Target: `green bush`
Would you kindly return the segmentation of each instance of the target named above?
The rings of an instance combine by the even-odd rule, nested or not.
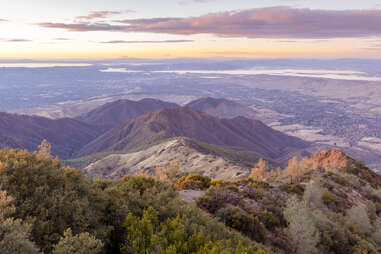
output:
[[[181,177],[176,181],[176,185],[179,190],[191,189],[196,190],[203,190],[209,188],[211,185],[211,180],[208,176],[204,176],[199,174],[189,174],[189,175]]]
[[[231,206],[226,207],[222,208],[216,212],[216,216],[227,225],[233,228],[238,230],[248,236],[252,239],[262,242],[264,240],[265,232],[265,228],[259,217],[253,214],[247,213],[241,209],[237,207]]]
[[[63,233],[67,228],[71,227],[74,233],[85,232],[90,232],[99,238],[106,241],[113,227],[105,221],[106,209],[109,201],[106,195],[99,189],[95,187],[91,181],[83,176],[81,172],[70,168],[66,168],[61,165],[58,160],[54,159],[49,156],[18,150],[9,150],[5,149],[0,151],[0,185],[4,189],[14,198],[14,202],[16,209],[14,217],[22,220],[31,219],[31,238],[44,252],[48,253],[52,250],[52,246],[57,243]]]
[[[135,216],[130,213],[126,219],[124,224],[127,234],[127,238],[125,243],[122,248],[122,253],[134,253],[138,254],[155,253],[174,253],[178,254],[199,253],[254,253],[253,247],[243,247],[242,241],[235,245],[229,240],[220,240],[213,242],[210,235],[206,235],[202,232],[198,232],[190,230],[187,216],[177,216],[173,218],[169,218],[163,222],[159,221],[157,211],[151,207],[143,212],[143,216],[140,218]]]
[[[281,186],[281,190],[282,190],[288,193],[292,194],[303,195],[304,191],[303,186],[302,188],[299,184],[287,183],[288,184],[284,184]]]
[[[329,207],[334,208],[338,208],[336,207],[340,205],[340,202],[336,196],[329,191],[324,189],[322,197],[323,203]]]

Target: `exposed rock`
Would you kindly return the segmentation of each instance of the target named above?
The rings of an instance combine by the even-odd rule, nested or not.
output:
[[[324,150],[319,152],[312,155],[311,159],[313,164],[315,168],[322,168],[326,170],[332,169],[333,168],[338,169],[342,169],[347,168],[355,164],[355,161],[340,150]]]

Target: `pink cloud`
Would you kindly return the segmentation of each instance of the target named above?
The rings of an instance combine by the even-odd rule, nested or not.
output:
[[[121,11],[94,11],[89,13],[88,15],[84,16],[79,16],[76,18],[81,19],[85,19],[89,20],[96,19],[105,18],[114,15],[116,15],[128,13],[133,13],[136,11],[132,10],[125,10]]]
[[[41,27],[60,28],[72,31],[108,31],[141,32],[161,33],[187,35],[198,34],[213,34],[219,36],[244,37],[255,38],[328,38],[351,37],[361,37],[381,35],[381,10],[325,10],[297,9],[286,7],[272,7],[268,8],[262,8],[206,14],[198,17],[180,18],[161,18],[133,19],[119,20],[120,25],[114,25],[103,23],[75,23],[71,24],[59,23],[41,23]]]
[[[180,43],[195,42],[192,40],[170,40],[152,41],[133,41],[119,40],[116,40],[112,41],[105,41],[100,43],[111,44],[136,44],[153,43]]]

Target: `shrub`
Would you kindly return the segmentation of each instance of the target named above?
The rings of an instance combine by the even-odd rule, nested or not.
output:
[[[191,189],[196,190],[203,190],[209,188],[211,184],[211,179],[207,176],[205,176],[197,174],[189,174],[191,175],[184,176],[180,178],[176,181],[176,185],[179,190]]]
[[[334,174],[333,180],[337,183],[343,186],[348,186],[350,184],[349,180],[348,180],[345,178],[337,174]]]
[[[366,233],[371,231],[371,226],[367,211],[367,209],[365,205],[360,205],[358,206],[354,206],[348,210],[347,210],[346,214],[349,219],[358,225],[363,232],[367,232]]]
[[[247,246],[243,246],[241,242],[234,244],[229,240],[219,240],[213,241],[211,235],[205,234],[201,231],[197,232],[193,230],[189,226],[189,221],[186,215],[179,215],[173,218],[169,218],[162,223],[158,218],[157,211],[151,207],[143,212],[143,216],[140,218],[135,216],[130,213],[126,219],[124,225],[127,232],[127,239],[122,249],[122,253],[134,253],[138,254],[153,253],[176,253],[180,254],[197,253],[254,253],[254,248]]]
[[[309,253],[317,253],[316,247],[319,241],[319,233],[312,220],[312,216],[310,211],[307,207],[305,200],[299,201],[297,197],[293,196],[287,200],[286,207],[284,211],[284,215],[289,224],[288,227],[288,231],[292,240],[296,247],[298,253],[308,254]]]
[[[210,188],[204,196],[200,197],[197,201],[197,205],[202,208],[213,214],[219,209],[223,207],[227,204],[232,204],[230,205],[236,206],[241,203],[242,196],[241,196],[237,193],[226,188],[217,188],[213,187],[215,188]]]
[[[5,191],[0,191],[0,253],[9,254],[38,254],[39,250],[31,240],[30,242],[30,237],[31,225],[26,223],[19,219],[16,220],[10,217],[15,211],[15,207],[13,204],[13,198],[7,195]]]
[[[285,184],[281,186],[281,190],[282,190],[288,193],[300,195],[303,195],[304,191],[303,187],[297,184],[296,184],[288,183],[290,184]]]
[[[99,240],[92,236],[88,233],[81,233],[77,235],[73,236],[70,228],[64,232],[64,236],[60,239],[59,243],[53,247],[53,251],[52,254],[98,254],[102,251],[103,243]]]
[[[109,200],[100,189],[96,188],[91,181],[83,176],[81,172],[70,168],[63,167],[57,159],[53,159],[45,153],[43,155],[39,152],[30,153],[26,151],[5,149],[0,152],[0,185],[14,198],[15,210],[14,217],[18,219],[25,220],[33,216],[31,223],[31,237],[42,251],[49,253],[53,245],[57,243],[63,233],[68,227],[72,228],[74,232],[91,232],[101,239],[106,239],[113,228],[105,220],[106,209]]]
[[[337,207],[340,203],[340,202],[336,196],[329,191],[328,190],[324,190],[323,192],[322,199],[325,205],[326,204],[328,206],[332,208],[337,209]]]
[[[271,229],[281,225],[280,219],[277,217],[271,212],[267,210],[266,210],[258,216],[260,217],[260,218],[263,222],[266,227],[267,228]]]
[[[24,223],[21,219],[16,220],[9,218],[3,221],[0,221],[0,253],[5,254],[38,254],[39,252],[38,248],[35,245],[30,239],[31,224]]]
[[[320,180],[315,180],[315,182],[313,183],[308,184],[305,189],[304,196],[305,197],[303,197],[309,207],[315,208],[319,208],[322,207],[322,201],[323,191],[321,187],[320,186]]]
[[[227,225],[244,233],[244,234],[257,241],[263,241],[265,234],[265,228],[259,217],[252,214],[247,213],[240,208],[229,205],[223,208],[222,208],[216,212],[216,216]]]

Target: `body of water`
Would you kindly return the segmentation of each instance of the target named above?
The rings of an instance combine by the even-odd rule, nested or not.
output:
[[[152,73],[167,73],[186,74],[190,74],[227,75],[265,75],[286,76],[301,77],[320,78],[333,79],[344,80],[367,81],[381,81],[381,77],[368,76],[368,74],[364,72],[348,70],[335,70],[313,69],[261,69],[248,69],[226,70],[174,70],[156,71],[152,71]],[[104,72],[122,72],[126,73],[137,72],[142,72],[144,71],[130,70],[123,68],[110,68],[100,71]]]

